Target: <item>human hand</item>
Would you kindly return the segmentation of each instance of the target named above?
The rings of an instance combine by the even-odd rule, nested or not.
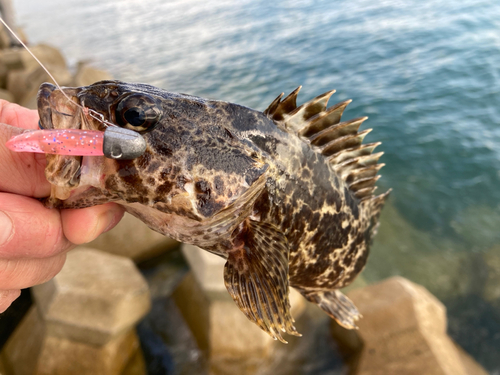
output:
[[[10,137],[21,133],[25,129],[38,129],[38,112],[24,108],[0,99],[0,313],[6,310],[19,295],[22,289],[46,282],[56,275],[64,264],[66,253],[77,244],[90,242],[100,234],[114,227],[124,214],[123,208],[113,203],[76,210],[59,210],[46,208],[36,199],[50,195],[50,185],[44,176],[45,154],[15,153],[6,148],[5,143]]]

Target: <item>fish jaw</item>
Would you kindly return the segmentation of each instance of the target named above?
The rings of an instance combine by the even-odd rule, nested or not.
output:
[[[38,109],[40,120],[39,124],[42,129],[81,129],[81,123],[80,108],[76,105],[77,101],[75,93],[68,93],[68,98],[65,97],[60,90],[56,90],[56,86],[48,83],[41,84],[38,94]],[[80,167],[82,160],[82,156],[76,156],[56,155],[46,154],[47,164],[45,171],[46,178],[52,185],[49,201],[53,201],[59,199],[67,199],[70,195],[72,190],[79,185],[80,171]]]
[[[106,170],[110,164],[104,156],[80,156],[53,154],[46,154],[47,164],[45,171],[46,178],[51,184],[51,196],[44,202],[48,206],[58,206],[60,201],[73,197],[77,197],[83,192],[92,187],[97,188],[102,188]],[[39,126],[43,129],[49,129],[60,130],[64,129],[93,130],[104,131],[103,126],[85,114],[79,98],[82,88],[65,88],[61,90],[49,83],[43,83],[40,88],[38,94],[38,109],[40,120]],[[57,141],[64,144],[64,138]]]

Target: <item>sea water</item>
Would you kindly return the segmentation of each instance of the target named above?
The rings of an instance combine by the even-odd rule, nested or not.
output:
[[[344,115],[344,120],[366,115],[370,118],[363,126],[375,129],[367,136],[366,142],[383,141],[379,149],[385,152],[378,190],[394,189],[382,216],[382,223],[367,266],[358,283],[373,282],[392,275],[402,275],[425,286],[447,305],[450,335],[491,372],[500,373],[500,125],[500,2],[488,0],[412,0],[226,1],[184,0],[170,1],[108,0],[16,0],[15,5],[19,21],[31,43],[46,42],[61,48],[71,63],[86,59],[97,67],[107,69],[116,79],[149,83],[170,90],[235,102],[262,110],[281,92],[288,93],[303,84],[299,104],[330,89],[337,89],[331,103],[353,98]]]

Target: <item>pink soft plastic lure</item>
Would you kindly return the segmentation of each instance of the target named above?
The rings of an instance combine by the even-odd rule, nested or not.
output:
[[[40,130],[29,131],[13,137],[5,145],[11,150],[17,152],[26,152],[65,155],[84,156],[95,156],[104,155],[103,150],[103,146],[104,132],[92,130],[70,129],[63,129],[53,130],[46,129]]]

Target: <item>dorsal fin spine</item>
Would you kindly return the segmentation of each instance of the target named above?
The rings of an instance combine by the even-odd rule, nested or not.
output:
[[[341,151],[346,149],[355,147],[359,147],[366,136],[366,135],[372,131],[372,129],[367,129],[363,131],[352,135],[343,136],[328,143],[323,146],[319,147],[322,154],[326,156],[330,156]]]
[[[362,118],[358,118],[344,122],[339,123],[326,128],[310,137],[309,139],[311,143],[316,146],[320,146],[324,145],[329,142],[339,138],[346,135],[350,135],[357,134],[357,132],[362,123],[368,118],[363,116]]]
[[[342,115],[346,107],[352,100],[348,100],[330,107],[310,118],[307,121],[299,132],[300,136],[308,138],[311,138],[328,129],[339,123]]]
[[[358,146],[360,147],[355,147],[342,150],[332,155],[328,158],[329,162],[333,165],[341,164],[343,162],[357,157],[371,154],[375,149],[377,147],[382,143],[380,142],[371,143]]]
[[[378,172],[385,165],[384,163],[380,163],[378,164],[366,167],[362,167],[357,169],[352,170],[348,173],[346,175],[346,183],[351,184],[358,180],[364,179],[365,178],[374,177]]]
[[[359,190],[354,193],[355,196],[362,201],[366,199],[368,199],[372,196],[374,192],[377,188],[376,186],[372,186],[374,187],[370,187]]]
[[[334,166],[334,168],[344,179],[354,170],[371,166],[376,165],[380,157],[385,153],[381,152],[373,154],[359,157],[344,162],[339,165]]]
[[[373,187],[378,180],[381,176],[382,175],[377,175],[373,177],[369,177],[361,179],[360,179],[350,184],[349,187],[352,191],[358,191],[365,188],[372,187]]]
[[[373,197],[376,181],[381,177],[376,174],[385,164],[377,164],[382,152],[373,154],[374,149],[381,143],[379,142],[362,145],[363,140],[372,129],[358,130],[367,117],[362,117],[347,121],[341,123],[341,118],[345,109],[351,100],[341,102],[327,108],[328,101],[335,91],[334,89],[314,98],[298,107],[296,99],[301,87],[300,86],[282,100],[283,94],[277,97],[266,110],[264,114],[277,123],[282,129],[299,137],[317,152],[325,156],[334,169],[347,184],[356,197],[363,201],[369,200],[375,205],[384,200],[388,193]]]
[[[284,92],[282,92],[268,107],[263,113],[266,115],[267,115],[274,112],[278,106],[282,97],[284,96]]]

